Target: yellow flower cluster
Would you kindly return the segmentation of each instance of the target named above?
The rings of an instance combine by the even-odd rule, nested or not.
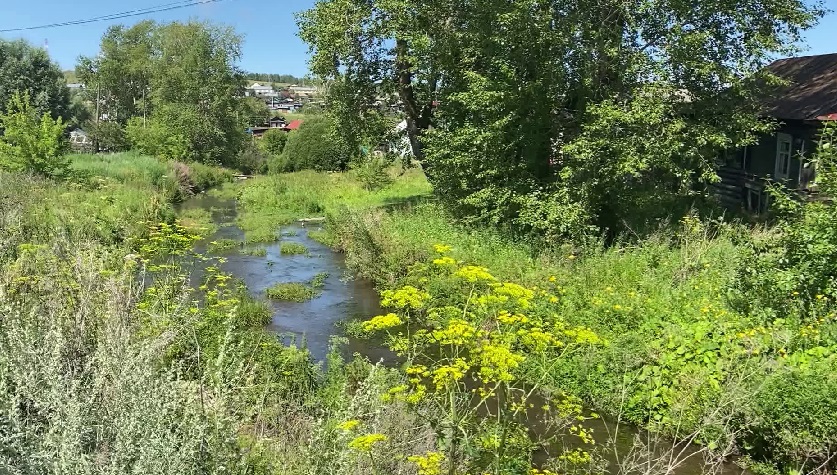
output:
[[[547,469],[539,469],[533,468],[529,471],[530,475],[558,475],[557,473]]]
[[[393,313],[389,313],[389,314],[377,316],[362,323],[362,327],[363,331],[367,332],[383,330],[399,326],[403,323],[403,322],[399,316]]]
[[[430,298],[429,294],[420,290],[413,286],[408,285],[394,291],[386,290],[382,292],[381,304],[386,307],[391,307],[403,309],[421,309]]]
[[[408,457],[408,461],[416,464],[418,468],[418,475],[440,475],[442,471],[442,463],[446,457],[438,452],[429,452],[424,455],[414,455]]]
[[[463,379],[466,373],[470,369],[470,365],[461,358],[457,358],[452,365],[443,365],[437,368],[433,372],[433,381],[437,391],[444,389],[448,385],[457,383]]]
[[[481,346],[475,350],[475,359],[479,366],[479,375],[483,382],[500,381],[509,382],[514,379],[513,371],[517,369],[524,360],[525,356],[512,352],[506,345],[489,343]]]
[[[452,250],[452,247],[447,245],[439,244],[435,244],[434,247],[435,252],[440,254],[444,254]]]
[[[455,275],[464,279],[469,282],[488,281],[496,281],[496,279],[493,275],[489,273],[487,268],[479,266],[474,266],[470,265],[468,266],[464,266],[455,272]]]
[[[477,331],[473,325],[465,320],[458,319],[454,319],[449,322],[447,327],[443,329],[433,331],[432,336],[435,341],[443,345],[464,345],[474,339],[477,335]]]
[[[441,267],[450,266],[456,265],[456,260],[448,256],[444,256],[440,258],[438,258],[433,260],[433,264]]]
[[[373,433],[371,434],[362,435],[355,438],[348,444],[349,448],[362,452],[370,452],[375,444],[386,441],[388,436],[378,433]]]
[[[353,420],[348,420],[338,425],[338,429],[346,431],[350,431],[356,428],[360,423],[360,421],[355,419],[351,419]]]
[[[507,311],[502,311],[497,315],[497,320],[501,323],[509,325],[518,324],[525,324],[529,322],[529,318],[522,314],[512,314]]]

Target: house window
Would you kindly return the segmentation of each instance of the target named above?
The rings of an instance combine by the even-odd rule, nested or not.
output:
[[[777,136],[777,147],[775,169],[775,179],[780,180],[786,179],[789,177],[792,152],[792,136],[788,134],[778,133]]]

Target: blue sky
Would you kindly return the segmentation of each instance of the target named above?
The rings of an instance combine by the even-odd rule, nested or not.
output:
[[[226,0],[218,3],[202,5],[140,17],[118,20],[127,24],[146,18],[162,21],[186,20],[195,18],[232,25],[245,39],[241,66],[248,71],[302,75],[306,74],[307,48],[296,35],[296,28],[293,13],[310,8],[315,0]],[[126,2],[114,2],[110,0],[0,0],[0,29],[32,26],[88,18],[135,9],[152,7],[173,2],[171,0],[130,0]],[[50,55],[65,69],[73,69],[78,55],[92,55],[96,53],[101,36],[111,22],[106,22],[14,33],[0,33],[0,37],[9,39],[22,37],[37,45],[48,43]],[[817,28],[808,32],[806,38],[809,48],[804,54],[837,53],[837,13],[830,13]],[[837,10],[837,0],[825,0],[826,5]]]

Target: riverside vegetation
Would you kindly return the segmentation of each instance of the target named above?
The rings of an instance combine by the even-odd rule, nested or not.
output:
[[[407,383],[391,388],[390,399],[429,404],[421,415],[436,428],[439,452],[431,457],[444,473],[459,473],[454,465],[466,460],[494,473],[520,473],[534,447],[551,447],[546,441],[528,438],[525,420],[584,405],[677,441],[695,442],[709,465],[737,453],[740,463],[760,473],[832,470],[837,438],[835,355],[837,348],[837,295],[831,281],[833,210],[826,204],[799,204],[776,189],[778,224],[753,226],[690,212],[643,241],[605,246],[594,242],[556,247],[511,238],[496,230],[460,224],[433,198],[420,171],[412,169],[396,178],[390,187],[369,192],[355,174],[322,174],[308,172],[262,177],[237,186],[242,228],[255,235],[311,213],[327,215],[327,227],[316,238],[344,252],[351,270],[376,282],[391,313],[351,326],[357,334],[385,333],[390,347],[407,359]],[[543,467],[563,473],[601,471],[596,462],[608,443],[562,454]],[[829,170],[835,159],[832,128],[827,128],[817,161],[822,170]],[[556,402],[537,408],[526,408],[530,397],[540,392]],[[655,458],[642,472],[664,472],[672,467]],[[606,442],[607,434],[583,434],[581,438]],[[830,189],[831,172],[821,173],[822,187]],[[574,414],[582,419],[591,415],[579,409]],[[494,397],[508,403],[497,407]]]

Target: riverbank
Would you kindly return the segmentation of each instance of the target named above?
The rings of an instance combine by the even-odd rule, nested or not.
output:
[[[231,276],[219,271],[220,259],[192,252],[200,237],[179,224],[171,204],[175,197],[127,157],[92,163],[97,169],[62,182],[0,172],[0,422],[0,471],[27,473],[85,472],[178,474],[189,473],[410,473],[414,466],[402,454],[421,453],[431,449],[432,431],[401,403],[380,404],[388,389],[404,380],[397,372],[360,361],[345,365],[337,353],[330,354],[327,372],[313,363],[306,349],[287,345],[267,329],[271,313]],[[198,287],[190,284],[191,267],[183,263],[208,260],[212,264]],[[377,433],[386,441],[367,448],[350,442]],[[340,428],[348,420],[356,421],[351,428]],[[121,172],[99,172],[104,167]]]
[[[237,191],[242,208],[241,226],[254,232],[297,218],[325,215],[328,233],[321,239],[344,252],[349,266],[360,275],[374,280],[381,289],[396,290],[408,282],[435,295],[446,281],[442,271],[423,275],[419,284],[408,275],[411,267],[436,260],[435,245],[450,246],[449,257],[456,263],[485,266],[494,278],[552,294],[541,311],[571,325],[588,327],[608,343],[575,352],[552,366],[545,384],[553,390],[566,391],[602,411],[674,439],[700,441],[711,456],[745,455],[743,462],[761,473],[774,473],[815,461],[824,468],[837,445],[837,419],[832,395],[837,389],[833,368],[837,335],[833,313],[824,312],[819,319],[779,318],[758,309],[746,309],[747,294],[737,284],[756,244],[774,232],[689,215],[648,240],[621,246],[549,247],[511,240],[496,230],[459,224],[431,199],[416,170],[383,192],[364,192],[351,175],[305,173],[257,178]]]

